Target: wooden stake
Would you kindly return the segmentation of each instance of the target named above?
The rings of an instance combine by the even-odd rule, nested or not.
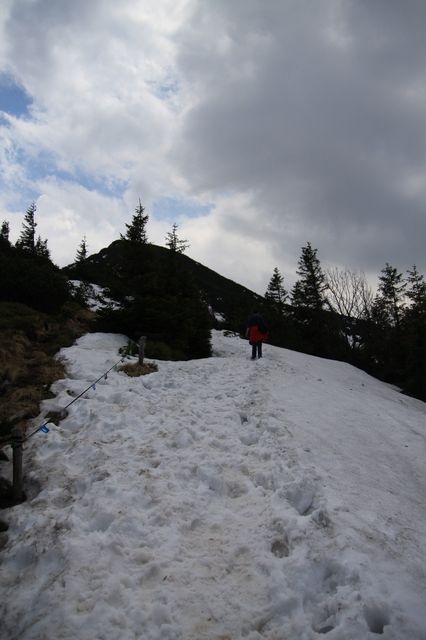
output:
[[[14,502],[19,503],[23,501],[23,437],[21,429],[18,427],[14,427],[11,432],[12,438],[13,460],[13,498]]]
[[[139,351],[139,364],[142,365],[144,360],[145,349],[146,343],[146,336],[141,336],[139,339],[138,343]]]

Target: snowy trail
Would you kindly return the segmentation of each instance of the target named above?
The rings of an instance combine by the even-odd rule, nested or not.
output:
[[[325,635],[331,640],[374,638],[424,640],[426,591],[425,446],[426,407],[349,366],[267,346],[263,361],[249,362],[247,342],[213,332],[215,358],[181,363],[161,362],[157,373],[137,379],[115,372],[71,407],[67,418],[47,435],[37,434],[28,448],[29,501],[9,511],[10,541],[2,553],[1,612],[5,639],[73,639],[280,640],[310,640]],[[69,378],[55,383],[56,398],[45,403],[45,411],[60,408],[116,360],[123,337],[92,333],[64,352]]]

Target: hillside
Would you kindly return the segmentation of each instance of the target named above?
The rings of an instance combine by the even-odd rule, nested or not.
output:
[[[424,640],[426,623],[424,604],[426,597],[426,539],[425,404],[406,396],[348,365],[266,345],[263,360],[250,363],[247,342],[213,332],[213,358],[181,362],[160,362],[158,372],[138,379],[114,371],[69,408],[68,416],[46,434],[37,433],[28,445],[26,455],[28,501],[9,511],[9,540],[2,552],[2,580],[0,584],[0,612],[5,638],[25,640],[47,638],[175,640],[313,640],[322,636],[336,640],[370,640],[380,634],[386,640]],[[68,376],[54,385],[55,398],[44,401],[39,423],[48,411],[58,411],[116,361],[124,335],[88,334],[62,352]]]
[[[185,256],[154,245],[142,245],[125,241],[117,241],[84,261],[60,270],[50,260],[18,249],[7,242],[0,242],[0,443],[7,442],[12,426],[17,425],[25,430],[27,421],[37,415],[40,403],[49,393],[50,384],[61,374],[61,367],[53,357],[62,346],[67,346],[82,333],[94,329],[124,333],[135,341],[142,335],[148,335],[147,356],[165,359],[184,359],[210,356],[210,328],[219,325],[243,332],[247,314],[261,297]],[[67,278],[76,278],[108,288],[113,298],[119,301],[119,308],[107,308],[94,315],[80,306],[82,297],[75,298],[68,288]],[[0,486],[0,503],[3,494]]]
[[[129,243],[128,241],[118,240],[82,262],[67,266],[63,270],[70,278],[84,280],[95,283],[110,290],[113,297],[122,301],[126,296],[138,294],[152,295],[157,290],[161,296],[160,284],[166,292],[177,287],[176,279],[179,275],[184,277],[184,283],[189,287],[194,287],[209,307],[224,318],[223,326],[243,331],[248,314],[252,308],[261,305],[264,301],[263,297],[255,293],[182,254],[172,252],[166,248],[150,244]]]

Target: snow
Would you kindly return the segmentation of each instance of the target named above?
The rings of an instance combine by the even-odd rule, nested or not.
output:
[[[26,640],[118,640],[309,640],[325,636],[330,640],[360,640],[365,639],[426,640],[426,514],[425,427],[426,405],[350,366],[265,345],[264,359],[252,362],[247,341],[213,331],[214,358],[185,362],[158,362],[158,372],[135,379],[115,370],[69,408],[67,417],[47,434],[37,433],[25,447],[27,502],[6,511],[10,539],[1,553],[0,602],[2,638]],[[67,363],[67,378],[52,386],[56,397],[43,403],[40,424],[48,411],[62,408],[119,359],[118,348],[128,343],[124,335],[88,334],[60,353]]]
[[[87,298],[87,305],[90,310],[94,311],[98,311],[106,307],[110,307],[113,309],[119,309],[122,305],[115,300],[106,296],[106,289],[94,283],[88,283],[78,280],[68,280],[72,288],[76,292],[80,289],[82,289],[84,294]]]

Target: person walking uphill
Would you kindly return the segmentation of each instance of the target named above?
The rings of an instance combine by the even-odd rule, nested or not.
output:
[[[256,309],[250,315],[247,322],[246,336],[249,340],[249,342],[252,347],[252,360],[262,357],[262,344],[268,338],[267,327],[265,321],[261,315]]]

